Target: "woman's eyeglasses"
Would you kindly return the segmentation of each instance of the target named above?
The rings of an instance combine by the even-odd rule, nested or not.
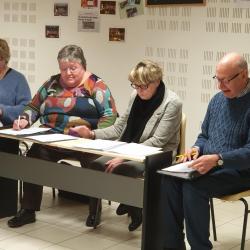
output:
[[[142,84],[138,85],[138,84],[131,83],[131,87],[135,89],[142,89],[143,90],[148,89],[148,88],[151,83],[146,84]]]

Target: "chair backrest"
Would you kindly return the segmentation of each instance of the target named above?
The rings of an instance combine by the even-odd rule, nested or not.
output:
[[[180,141],[177,152],[178,156],[180,154],[184,154],[185,152],[185,142],[186,126],[186,116],[183,112],[182,114],[182,118],[180,128]]]
[[[250,190],[248,190],[238,193],[230,195],[222,196],[224,197],[219,197],[219,199],[226,201],[236,201],[242,198],[250,196]]]
[[[20,141],[19,144],[19,155],[26,156],[27,153],[30,147],[27,142],[23,141]]]

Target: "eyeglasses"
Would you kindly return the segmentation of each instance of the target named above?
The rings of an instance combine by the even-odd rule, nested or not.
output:
[[[221,79],[217,78],[216,74],[215,76],[213,76],[213,79],[217,81],[219,83],[229,84],[229,83],[240,75],[243,71],[244,70],[241,71],[233,76],[232,78],[228,79]]]
[[[69,71],[71,73],[77,72],[76,71],[80,68],[76,67],[68,67],[66,68],[60,68],[60,71],[63,73],[65,73]]]
[[[151,83],[146,84],[142,84],[138,85],[138,84],[131,83],[131,87],[135,89],[140,89],[144,90],[148,89],[148,88]]]

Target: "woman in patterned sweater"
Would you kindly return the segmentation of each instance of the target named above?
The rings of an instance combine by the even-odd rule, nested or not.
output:
[[[30,103],[26,106],[19,122],[16,120],[13,125],[13,129],[22,129],[30,126],[39,119],[42,126],[51,128],[55,132],[69,134],[69,128],[81,125],[85,125],[91,129],[108,127],[115,122],[117,114],[114,100],[108,88],[102,79],[86,70],[86,61],[82,49],[75,45],[67,45],[59,51],[57,59],[59,64],[60,74],[51,77],[38,91]],[[8,221],[9,227],[18,227],[28,223],[35,222],[35,211],[40,210],[42,195],[42,186],[28,183],[24,183],[24,193],[20,211],[13,218]],[[84,167],[96,156],[84,154],[79,152],[74,152],[37,144],[33,144],[27,155],[27,156],[55,162],[68,156],[78,159]]]

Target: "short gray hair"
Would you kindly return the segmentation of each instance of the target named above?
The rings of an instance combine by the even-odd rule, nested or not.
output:
[[[86,60],[84,56],[83,50],[79,46],[75,45],[67,45],[61,49],[58,54],[57,59],[59,61],[63,60],[64,61],[76,61],[80,63],[84,68],[86,71]]]
[[[239,68],[242,69],[248,69],[248,64],[246,60],[242,55],[237,62],[236,62]]]

